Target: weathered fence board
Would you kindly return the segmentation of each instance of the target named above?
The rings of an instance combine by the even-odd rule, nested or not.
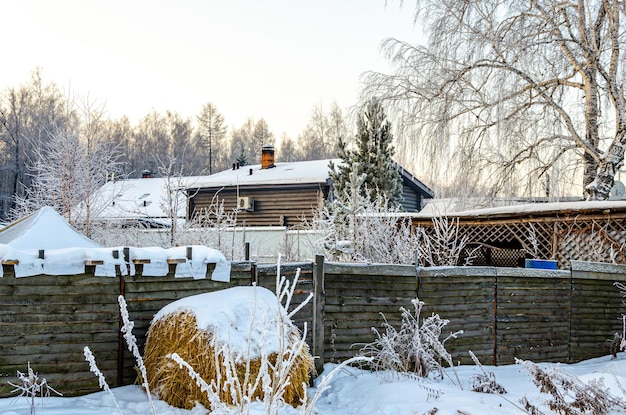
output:
[[[620,291],[614,285],[615,281],[626,285],[626,266],[601,264],[597,264],[586,262],[572,261],[571,314],[571,340],[569,352],[571,359],[575,361],[585,359],[589,354],[596,355],[607,354],[615,333],[622,333],[623,325],[621,317],[626,313]]]
[[[12,267],[4,267],[4,275],[0,281],[0,373],[7,376],[7,380],[15,382],[17,370],[26,373],[29,362],[34,371],[44,374],[51,385],[59,385],[58,391],[68,396],[98,389],[98,382],[94,375],[88,376],[89,368],[84,357],[83,348],[88,345],[99,358],[105,375],[114,375],[116,370],[119,309],[115,306],[118,282],[116,278],[95,278],[88,274],[65,276],[40,275],[31,277],[15,278]],[[4,381],[0,385],[0,394],[6,396],[13,388]]]
[[[435,313],[449,321],[442,336],[463,329],[463,334],[445,344],[455,363],[472,364],[468,350],[472,350],[483,364],[508,364],[519,358],[540,361],[574,362],[607,354],[613,334],[622,330],[621,316],[626,313],[621,294],[613,283],[619,281],[626,283],[626,267],[572,262],[572,272],[484,267],[418,268],[411,266],[326,263],[320,257],[316,263],[283,264],[280,273],[291,281],[300,267],[300,277],[291,306],[291,310],[313,293],[313,300],[293,317],[297,325],[308,328],[307,338],[319,368],[323,360],[336,362],[354,356],[363,346],[376,338],[375,329],[383,333],[385,320],[397,329],[400,325],[401,307],[413,312],[412,300],[418,297],[424,303],[421,318],[427,318]],[[166,277],[143,277],[141,264],[136,267],[137,275],[113,278],[95,277],[90,273],[72,276],[38,276],[15,279],[12,266],[5,264],[0,289],[0,373],[15,382],[15,370],[26,371],[28,362],[54,386],[66,395],[79,394],[98,390],[97,378],[89,372],[83,354],[83,346],[90,346],[111,387],[131,383],[136,380],[135,361],[120,338],[118,295],[124,293],[140,349],[145,345],[146,332],[155,313],[171,302],[191,295],[254,283],[275,291],[277,267],[246,262],[234,264],[230,283],[174,277],[175,266]],[[0,396],[7,396],[12,388],[0,383]]]
[[[454,361],[464,364],[474,364],[467,350],[472,351],[480,361],[486,364],[493,364],[494,346],[494,296],[495,282],[494,278],[495,268],[475,268],[473,275],[463,268],[433,269],[420,269],[418,273],[418,298],[425,303],[422,312],[422,319],[437,313],[442,319],[450,320],[444,331],[443,336],[463,330],[457,337],[446,342],[446,348],[451,355]]]
[[[415,298],[417,285],[414,266],[392,266],[388,268],[378,265],[358,264],[360,265],[331,263],[324,265],[324,290],[325,294],[324,315],[324,358],[328,361],[338,361],[355,355],[365,343],[375,340],[376,336],[372,328],[383,331],[382,326],[386,318],[389,323],[396,326],[399,324],[400,306],[410,306],[411,299]]]
[[[569,301],[570,273],[561,271],[556,275],[541,277],[534,276],[532,271],[520,270],[519,274],[497,275],[497,323],[497,349],[496,360],[498,364],[514,364],[515,358],[546,361],[568,361],[569,323],[570,305]]]

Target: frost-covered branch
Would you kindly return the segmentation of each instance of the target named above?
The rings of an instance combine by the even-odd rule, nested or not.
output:
[[[96,375],[98,379],[99,383],[99,387],[105,391],[109,394],[119,414],[124,415],[123,414],[105,378],[103,373],[100,370],[97,365],[95,357],[87,345],[84,348],[84,353],[86,361],[89,363],[90,371]]]
[[[123,325],[121,331],[126,342],[129,350],[133,355],[136,361],[141,374],[141,381],[147,396],[153,414],[157,415],[153,403],[146,371],[142,356],[138,348],[136,339],[132,332],[134,326],[134,322],[130,320],[125,299],[121,294],[118,298]]]

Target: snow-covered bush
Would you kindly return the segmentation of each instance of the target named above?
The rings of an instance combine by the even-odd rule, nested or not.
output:
[[[428,377],[434,374],[438,378],[443,378],[444,372],[441,365],[443,360],[454,370],[454,365],[450,354],[445,347],[445,343],[449,340],[457,337],[462,331],[452,333],[442,340],[440,339],[443,329],[450,321],[441,318],[437,313],[421,320],[421,314],[424,303],[417,298],[412,301],[414,309],[410,311],[401,306],[401,324],[399,330],[392,326],[383,315],[384,322],[383,324],[384,332],[380,332],[376,328],[372,328],[377,337],[374,341],[363,346],[360,352],[361,355],[371,358],[370,366],[375,370],[393,371],[402,373],[415,374],[420,377]],[[461,387],[457,377],[456,383]]]
[[[320,204],[315,211],[311,221],[304,221],[305,228],[311,230],[315,238],[311,243],[316,250],[330,260],[362,261],[375,263],[408,264],[416,263],[420,266],[445,266],[470,265],[474,257],[474,251],[468,248],[468,238],[460,233],[458,220],[452,220],[443,214],[432,218],[433,225],[429,227],[414,227],[411,219],[403,216],[400,207],[395,206],[382,193],[366,188],[365,175],[353,170],[349,175],[348,181],[333,201]]]
[[[34,372],[31,367],[28,361],[27,369],[27,373],[23,373],[17,370],[17,376],[21,384],[9,382],[7,383],[15,388],[12,393],[19,393],[19,397],[25,397],[30,399],[30,413],[31,415],[35,414],[36,407],[35,402],[35,398],[40,397],[42,398],[49,397],[51,392],[57,395],[63,395],[47,384],[46,378],[39,379],[38,373]]]

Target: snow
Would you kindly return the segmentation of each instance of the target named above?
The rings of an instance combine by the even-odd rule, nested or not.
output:
[[[16,277],[27,277],[41,274],[54,275],[75,275],[84,273],[86,261],[102,261],[102,265],[96,265],[95,275],[115,277],[115,266],[120,266],[122,273],[126,270],[123,254],[124,247],[103,248],[75,230],[57,213],[51,207],[45,207],[37,212],[0,230],[0,261],[17,260],[18,264],[14,266]],[[144,265],[143,276],[166,276],[169,269],[168,259],[182,260],[176,267],[175,277],[201,279],[206,278],[206,266],[210,263],[216,263],[211,279],[216,281],[225,282],[230,281],[231,266],[222,253],[206,246],[194,245],[167,249],[161,248],[129,248],[130,254],[131,276],[135,273],[133,259],[150,260],[149,264]],[[191,248],[191,258],[187,258],[187,248]],[[118,258],[114,258],[113,251],[118,251]],[[43,250],[43,258],[40,258],[40,250]],[[0,266],[0,278],[3,270]]]
[[[96,206],[93,208],[99,218],[114,218],[119,219],[142,218],[166,218],[162,205],[166,197],[167,178],[142,178],[140,179],[132,179],[109,181],[100,188],[93,202]],[[186,216],[186,197],[181,191],[178,195],[178,210],[177,215],[180,219]],[[179,185],[184,186],[195,181],[196,177],[177,177],[169,179],[172,186]],[[106,202],[106,206],[101,205]]]
[[[167,305],[156,314],[152,322],[157,321],[177,312],[184,311],[192,313],[196,318],[196,323],[199,328],[213,334],[219,345],[227,344],[235,356],[245,356],[254,359],[261,356],[262,351],[271,354],[280,350],[280,333],[276,332],[282,321],[289,321],[275,294],[266,288],[253,286],[242,286],[183,298]],[[283,334],[285,343],[289,341],[288,337],[289,333],[287,329]]]
[[[43,259],[39,258],[38,250],[17,250],[8,245],[0,244],[0,261],[11,260],[17,260],[18,264],[14,266],[16,277],[25,277],[43,274],[50,275],[75,275],[85,273],[85,261],[103,261],[102,265],[96,265],[95,276],[105,276],[112,277],[116,276],[115,265],[120,266],[121,272],[125,272],[126,268],[123,256],[124,247],[106,248],[67,248],[45,250]],[[163,276],[167,275],[169,268],[168,260],[173,259],[185,261],[177,264],[174,277],[201,279],[206,278],[206,266],[210,263],[216,264],[211,277],[214,281],[226,282],[230,281],[231,264],[220,251],[204,246],[192,245],[193,246],[177,247],[167,249],[158,247],[146,248],[129,248],[130,255],[131,275],[135,275],[135,267],[132,260],[137,259],[151,261],[144,265],[143,276]],[[187,248],[191,248],[192,256],[187,258]],[[113,251],[118,251],[118,258],[113,257]]]
[[[478,209],[458,211],[446,211],[445,206],[439,206],[435,203],[428,203],[423,210],[417,213],[402,213],[397,216],[401,216],[419,218],[429,218],[434,216],[447,215],[457,217],[486,217],[490,216],[515,214],[544,213],[564,211],[576,211],[595,210],[599,211],[615,209],[626,209],[626,201],[620,200],[611,200],[607,201],[578,201],[562,202],[540,203],[529,203]]]
[[[296,184],[325,183],[329,178],[329,162],[333,161],[336,165],[342,161],[338,159],[325,159],[308,161],[276,163],[275,167],[267,169],[261,169],[261,165],[255,165],[243,166],[238,169],[232,170],[227,170],[208,176],[196,177],[195,182],[188,184],[188,188],[198,188],[202,187],[215,188],[238,185],[242,186],[249,185]]]
[[[484,366],[485,370],[494,372],[496,381],[506,389],[507,393],[503,395],[478,393],[470,390],[470,377],[478,372],[476,366],[461,366],[456,368],[463,387],[462,391],[447,378],[441,381],[413,379],[396,374],[374,373],[353,368],[345,368],[337,372],[330,382],[331,389],[324,391],[316,405],[315,415],[357,415],[368,414],[391,415],[420,415],[437,408],[436,415],[504,415],[525,414],[519,401],[524,397],[547,415],[555,414],[544,405],[549,397],[540,393],[520,364],[495,367]],[[62,397],[36,398],[36,413],[40,415],[107,415],[118,413],[110,396],[105,391],[78,397]],[[609,355],[575,364],[539,364],[543,368],[557,367],[575,374],[585,381],[602,378],[613,394],[621,398],[626,399],[616,385],[616,381],[626,386],[626,354],[620,353],[614,361]],[[112,389],[113,393],[124,415],[151,415],[150,405],[142,389],[135,385]],[[30,413],[30,400],[24,397],[0,399],[0,412],[4,415],[18,415]],[[207,411],[198,406],[190,411],[171,407],[158,399],[154,404],[157,415],[204,415]],[[267,413],[258,402],[251,406],[250,415],[261,415]],[[284,407],[278,412],[282,415],[296,415],[299,411],[290,407]],[[334,366],[328,363],[322,376],[327,376]],[[316,392],[316,386],[309,389],[310,396]],[[622,412],[614,411],[610,415],[615,415]],[[451,369],[446,369],[449,376]]]
[[[57,213],[52,207],[43,207],[42,209],[4,228],[0,229],[0,244],[4,244],[18,250],[35,253],[42,249],[46,250],[72,247],[91,248],[97,248],[101,246],[99,245],[71,227],[62,216]]]

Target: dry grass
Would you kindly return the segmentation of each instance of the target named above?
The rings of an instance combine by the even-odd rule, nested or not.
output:
[[[193,408],[196,402],[202,403],[207,408],[211,407],[206,395],[195,382],[191,381],[188,372],[167,356],[176,353],[182,358],[209,384],[216,379],[218,370],[224,375],[223,359],[219,357],[212,345],[212,334],[198,328],[194,314],[186,312],[179,312],[167,316],[153,323],[149,330],[145,347],[144,360],[151,389],[157,392],[160,399],[175,407],[189,409]],[[296,364],[291,368],[290,383],[285,390],[283,398],[286,403],[297,406],[307,394],[302,384],[308,384],[309,375],[313,369],[313,360],[307,348],[296,359]],[[248,379],[255,380],[261,366],[261,359],[250,361]],[[230,404],[234,403],[230,388],[223,388],[218,391],[221,401]],[[246,373],[246,362],[235,365],[239,380],[243,383]],[[253,393],[252,398],[264,398],[259,386]],[[274,352],[268,358],[272,367],[278,356]],[[297,340],[298,333],[293,333],[294,340]]]

